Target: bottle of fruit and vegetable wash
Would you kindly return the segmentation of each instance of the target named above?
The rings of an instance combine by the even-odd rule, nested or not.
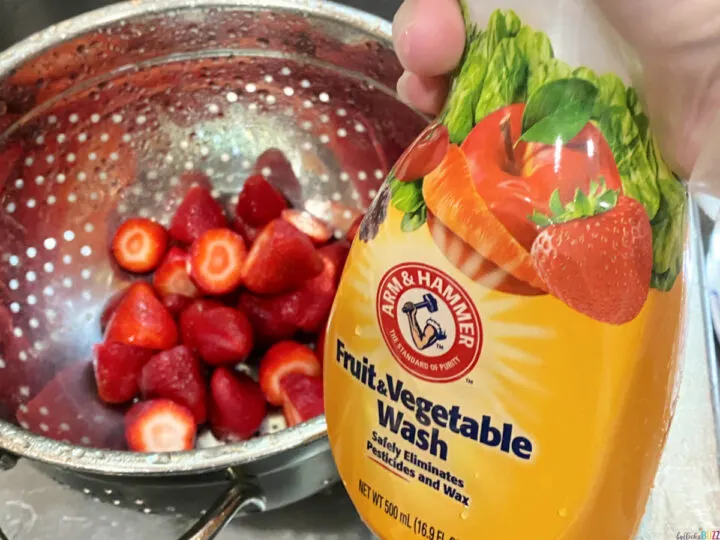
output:
[[[671,418],[683,329],[683,258],[688,198],[685,185],[663,159],[634,83],[636,70],[631,52],[589,5],[581,2],[477,2],[462,6],[467,25],[466,49],[444,110],[395,165],[360,227],[336,298],[325,344],[325,394],[330,443],[345,487],[366,524],[382,540],[473,540],[491,538],[626,540],[635,535],[651,489]]]

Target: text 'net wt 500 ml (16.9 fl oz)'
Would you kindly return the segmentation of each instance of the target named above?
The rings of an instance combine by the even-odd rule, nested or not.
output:
[[[367,215],[355,240],[335,303],[325,344],[325,395],[330,443],[343,481],[363,519],[381,539],[471,540],[480,538],[627,539],[635,533],[647,501],[671,417],[682,329],[683,263],[687,202],[686,188],[662,158],[632,80],[628,51],[591,8],[581,3],[506,2],[498,9],[463,5],[468,41],[444,110],[395,165]]]

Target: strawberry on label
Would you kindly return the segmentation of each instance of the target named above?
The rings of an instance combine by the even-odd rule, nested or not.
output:
[[[299,295],[295,293],[288,293],[276,296],[264,296],[246,292],[240,296],[238,306],[247,316],[252,325],[256,341],[260,344],[267,344],[291,338],[296,334],[299,328],[298,324],[301,308]]]
[[[247,251],[243,238],[232,230],[223,228],[208,230],[194,242],[190,250],[190,268],[192,277],[199,287],[208,294],[221,295],[231,292],[241,284],[243,277],[243,268],[247,255]]]
[[[281,384],[283,378],[290,374],[295,373],[311,376],[320,376],[322,372],[321,364],[313,350],[306,346],[294,341],[284,341],[275,344],[268,350],[260,362],[259,375],[259,382],[265,396],[269,403],[278,406],[282,405],[283,399]]]
[[[213,433],[218,439],[228,442],[234,442],[246,440],[253,436],[258,430],[266,414],[266,402],[259,385],[246,375],[225,367],[219,367],[213,374],[210,385],[211,400],[210,411],[210,422]]]
[[[156,271],[153,278],[153,286],[159,294],[163,298],[169,295],[181,295],[189,298],[193,298],[199,295],[199,291],[191,279],[188,273],[189,255],[178,247],[172,247],[159,267]]]
[[[278,218],[288,205],[283,195],[279,192],[260,174],[254,174],[246,180],[239,195],[236,210],[236,215],[252,227],[262,227],[274,219]]]
[[[178,330],[172,316],[155,295],[153,289],[145,282],[135,282],[128,290],[119,303],[109,321],[105,335],[106,341],[123,343],[151,349],[162,350],[167,349],[175,345],[178,340]]]
[[[143,367],[139,380],[140,391],[145,399],[166,398],[186,407],[192,411],[197,424],[203,424],[207,418],[207,396],[206,383],[202,366],[199,360],[187,346],[181,345],[153,356]]]
[[[632,320],[640,313],[648,296],[652,266],[652,231],[647,214],[642,204],[628,197],[614,195],[618,202],[610,209],[593,217],[581,218],[561,213],[551,217],[542,216],[539,221],[551,223],[538,236],[532,247],[532,257],[539,274],[552,294],[576,310],[596,320],[612,324],[623,324]],[[615,203],[611,196],[610,204]],[[606,195],[601,192],[600,199]]]
[[[282,218],[287,221],[310,238],[313,243],[317,245],[322,245],[328,242],[332,237],[332,231],[326,223],[308,212],[294,209],[287,209],[282,211]]]
[[[313,244],[307,236],[283,219],[275,219],[266,226],[248,254],[243,270],[245,286],[253,292],[261,294],[276,294],[291,291],[298,288],[303,282],[318,275],[323,270],[323,263]]]
[[[93,365],[98,394],[103,401],[110,404],[121,404],[131,400],[139,393],[139,377],[143,368],[153,355],[153,350],[120,343],[102,343],[94,346],[94,352]]]
[[[128,412],[125,419],[127,444],[130,450],[140,452],[175,452],[193,449],[197,430],[195,420],[192,413],[188,408],[167,399],[156,399],[135,404]]]
[[[289,428],[324,414],[323,379],[319,376],[312,376],[296,372],[285,376],[280,383],[283,411]]]
[[[254,343],[252,327],[247,317],[239,310],[224,306],[205,311],[197,315],[193,323],[193,334],[191,341],[205,362],[212,365],[229,364],[234,364],[245,361],[252,350]]]
[[[167,248],[168,240],[168,234],[162,226],[148,219],[142,218],[133,218],[126,221],[118,228],[113,239],[112,250],[115,259],[123,269],[137,273],[146,273],[156,268],[162,260]]]
[[[171,237],[180,243],[191,244],[203,234],[209,230],[226,227],[227,223],[223,209],[218,202],[214,200],[209,190],[205,187],[197,185],[190,189],[172,219],[169,230]]]

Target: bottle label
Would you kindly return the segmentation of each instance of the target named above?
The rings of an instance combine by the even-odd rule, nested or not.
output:
[[[662,159],[635,90],[613,74],[572,67],[555,57],[549,36],[524,24],[513,11],[495,10],[483,29],[469,24],[466,50],[443,114],[409,148],[394,167],[365,218],[351,252],[332,313],[325,348],[326,409],[332,450],[345,486],[365,522],[382,539],[549,538],[630,538],[638,525],[654,478],[671,412],[679,344],[683,287],[682,270],[687,198],[685,187]]]

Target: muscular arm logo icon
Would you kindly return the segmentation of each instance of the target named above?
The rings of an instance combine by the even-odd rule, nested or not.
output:
[[[439,341],[446,339],[447,335],[438,322],[428,316],[422,327],[418,319],[418,312],[422,310],[427,310],[429,314],[437,312],[438,308],[437,299],[431,294],[425,294],[422,301],[418,303],[408,302],[403,305],[402,311],[406,314],[413,343],[418,350],[424,350],[434,345]]]

